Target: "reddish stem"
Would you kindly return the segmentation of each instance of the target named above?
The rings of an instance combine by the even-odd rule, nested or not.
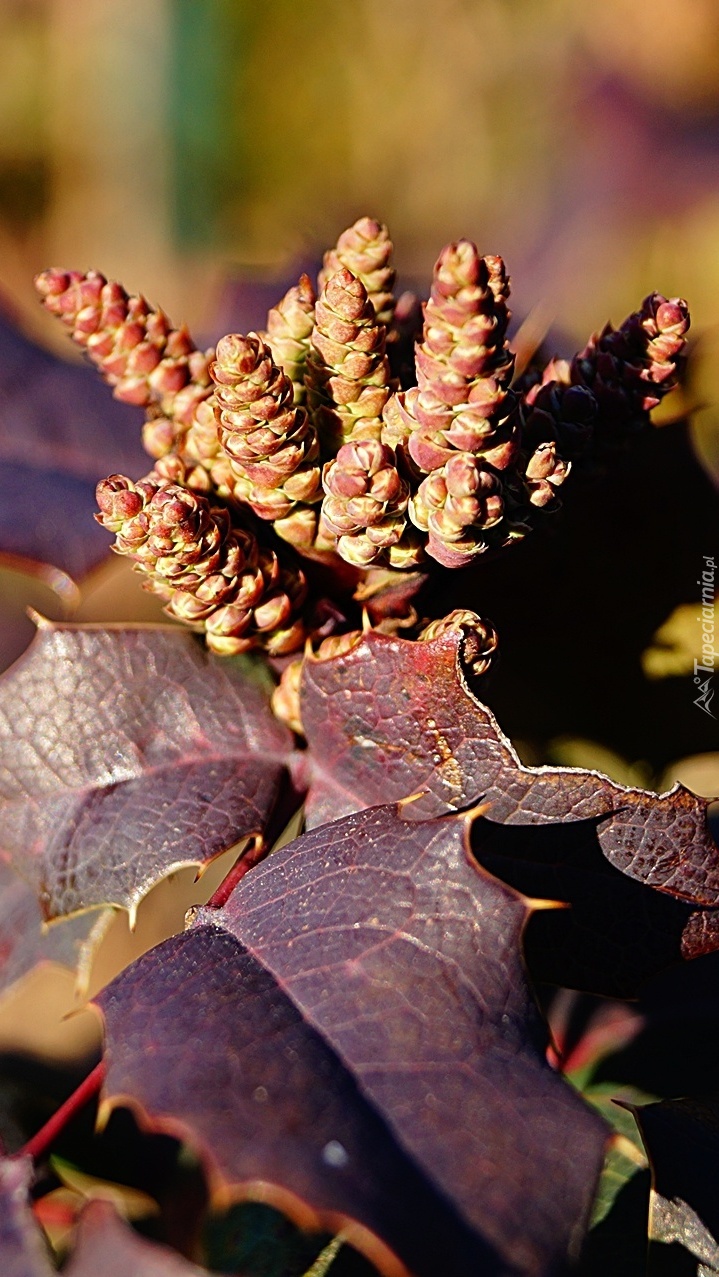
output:
[[[222,908],[243,876],[260,861],[265,858],[268,849],[266,844],[262,838],[256,837],[254,843],[248,846],[222,881],[215,892],[207,902],[206,908]]]
[[[26,1143],[17,1156],[30,1156],[36,1162],[40,1161],[47,1153],[56,1140],[73,1118],[78,1113],[100,1092],[105,1079],[106,1070],[104,1061],[101,1061],[39,1131]]]

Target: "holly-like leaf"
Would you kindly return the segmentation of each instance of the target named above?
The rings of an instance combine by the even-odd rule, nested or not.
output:
[[[92,369],[64,362],[23,335],[0,308],[0,549],[53,565],[78,578],[107,555],[107,536],[92,518],[96,508],[94,493],[98,476],[112,472],[143,473],[150,467],[140,444],[142,412],[113,400]]]
[[[71,919],[65,919],[50,927],[44,928],[36,892],[32,886],[18,876],[9,865],[0,862],[0,995],[41,961],[51,961],[75,970],[77,966],[80,950],[97,920],[97,914],[84,914]]]
[[[715,1100],[702,1101],[685,1099],[665,1101],[641,1106],[626,1105],[634,1115],[650,1160],[653,1185],[650,1213],[650,1238],[664,1245],[679,1244],[700,1262],[699,1277],[708,1277],[719,1272],[719,1213],[716,1188],[719,1169],[719,1106]]]
[[[579,1249],[602,1159],[607,1127],[546,1063],[546,1035],[528,987],[521,958],[521,935],[531,908],[526,900],[485,872],[472,857],[467,836],[471,816],[409,821],[393,806],[363,812],[301,836],[243,878],[223,910],[200,910],[194,927],[148,953],[112,983],[98,999],[106,1021],[109,1096],[129,1098],[164,1129],[187,1135],[202,1147],[215,1188],[251,1197],[255,1186],[305,1224],[342,1233],[388,1274],[465,1277],[468,1272],[550,1274]]]
[[[246,663],[221,661],[210,657],[191,635],[163,627],[108,629],[42,625],[29,651],[0,682],[0,853],[38,892],[44,917],[50,918],[110,902],[133,910],[152,885],[174,868],[195,863],[201,866],[244,837],[263,834],[282,819],[292,791],[286,768],[292,746],[289,732],[271,716],[266,690]]]
[[[620,785],[597,772],[570,768],[524,767],[490,710],[474,696],[463,666],[463,635],[452,629],[430,642],[412,642],[369,631],[350,652],[327,660],[305,659],[300,712],[313,756],[312,787],[307,811],[311,825],[359,807],[424,791],[408,811],[418,818],[484,801],[488,804],[479,854],[492,870],[527,894],[569,901],[574,907],[564,918],[546,917],[537,924],[550,934],[542,948],[541,976],[567,984],[577,982],[607,993],[631,993],[642,978],[669,962],[712,950],[719,945],[719,855],[707,823],[707,802],[678,785],[664,796]]]

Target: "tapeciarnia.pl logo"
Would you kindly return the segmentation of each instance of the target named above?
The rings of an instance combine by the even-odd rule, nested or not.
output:
[[[704,568],[697,582],[701,588],[701,613],[697,618],[701,623],[702,638],[701,661],[694,659],[694,683],[698,689],[698,694],[693,703],[712,717],[717,718],[711,707],[715,689],[712,684],[716,660],[715,637],[715,582],[716,566],[713,556],[703,556]]]

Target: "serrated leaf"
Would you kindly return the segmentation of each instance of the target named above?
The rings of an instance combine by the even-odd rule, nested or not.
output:
[[[481,870],[469,853],[465,818],[407,820],[393,808],[381,807],[315,830],[278,851],[244,878],[223,910],[201,910],[194,926],[139,960],[99,996],[107,1027],[108,1094],[131,1099],[164,1128],[190,1134],[203,1150],[216,1191],[250,1197],[255,1186],[304,1223],[342,1233],[387,1273],[413,1272],[416,1277],[466,1277],[467,1272],[549,1274],[579,1248],[601,1162],[607,1127],[546,1063],[546,1035],[527,985],[519,944],[530,907],[519,895]]]
[[[543,931],[552,933],[538,945],[540,977],[609,993],[631,994],[646,976],[677,959],[711,951],[719,946],[719,855],[707,823],[707,802],[678,785],[664,796],[620,785],[597,773],[580,769],[524,766],[488,708],[474,696],[462,666],[462,635],[454,630],[429,643],[413,643],[370,631],[350,653],[327,660],[306,659],[302,679],[302,719],[314,759],[307,819],[312,826],[353,809],[423,791],[408,813],[419,818],[486,800],[486,828],[479,854],[488,866],[527,895],[570,901],[574,908],[563,917],[541,919]]]
[[[627,1106],[634,1115],[648,1154],[652,1170],[653,1188],[650,1211],[650,1237],[656,1242],[670,1245],[678,1243],[700,1263],[699,1272],[707,1277],[719,1271],[719,1208],[716,1189],[719,1164],[719,1106],[715,1100],[666,1100],[643,1106]]]
[[[281,825],[291,790],[287,766],[292,747],[290,734],[270,714],[266,689],[251,678],[243,664],[213,660],[190,635],[162,627],[103,629],[43,625],[27,655],[0,681],[0,853],[37,889],[44,917],[52,918],[108,902],[133,910],[152,885],[174,868],[189,864],[203,865],[244,837],[267,832],[276,816]]]
[[[42,961],[54,962],[75,971],[80,950],[97,920],[96,913],[62,921],[50,927],[43,928],[36,892],[7,865],[0,862],[0,996],[18,980]]]

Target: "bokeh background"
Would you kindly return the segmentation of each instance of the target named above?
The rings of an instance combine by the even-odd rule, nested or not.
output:
[[[513,276],[515,313],[555,324],[558,343],[572,349],[609,316],[617,322],[652,288],[689,297],[701,346],[695,369],[695,431],[707,463],[719,465],[715,406],[719,393],[719,5],[716,0],[607,0],[591,6],[580,0],[428,0],[307,0],[93,0],[4,0],[0,8],[0,285],[49,343],[61,338],[40,320],[30,277],[47,263],[100,269],[148,295],[199,334],[213,333],[226,311],[232,279],[268,280],[315,256],[357,215],[367,212],[390,224],[401,274],[422,281],[443,243],[462,234],[506,258]]]
[[[46,265],[99,269],[159,304],[203,344],[228,330],[262,325],[267,307],[357,216],[367,213],[389,223],[401,283],[425,292],[439,248],[461,235],[506,258],[513,280],[513,309],[526,348],[546,334],[549,351],[569,355],[609,318],[618,324],[651,289],[688,298],[694,316],[688,384],[664,403],[659,422],[690,415],[690,440],[711,484],[719,484],[719,0],[604,0],[600,6],[577,0],[309,0],[95,0],[3,0],[0,10],[0,293],[24,333],[68,360],[80,361],[61,329],[36,303],[31,277]],[[702,555],[719,551],[719,517],[708,521],[706,492],[696,498],[670,444],[655,439],[612,475],[610,507],[589,504],[583,530],[567,519],[574,556],[544,545],[486,570],[482,586],[512,674],[498,684],[497,708],[514,737],[528,737],[526,757],[602,765],[620,778],[660,783],[671,760],[716,749],[716,722],[693,707],[689,674],[700,641],[695,602]],[[55,394],[56,365],[34,419],[59,414],[55,433],[72,432],[79,381]],[[107,439],[98,432],[95,455],[77,438],[88,502],[105,461]],[[719,791],[719,755],[693,781]],[[22,462],[22,430],[6,426],[4,447]],[[562,599],[551,634],[544,623],[552,574],[554,600]],[[107,464],[136,475],[144,462],[133,455]],[[87,515],[79,553],[98,555]],[[558,714],[555,677],[575,689]],[[120,440],[109,396],[104,435]]]
[[[693,704],[692,663],[701,646],[697,601],[703,555],[719,554],[719,0],[185,0],[0,0],[0,670],[13,660],[33,636],[24,608],[91,621],[155,617],[156,602],[106,567],[108,538],[92,521],[94,483],[112,469],[138,477],[148,465],[138,445],[141,414],[114,401],[36,300],[31,278],[48,265],[99,270],[160,305],[203,345],[231,329],[262,325],[267,308],[358,215],[371,214],[390,226],[401,284],[425,292],[441,246],[463,235],[506,260],[513,279],[513,308],[526,350],[546,335],[549,351],[569,355],[609,318],[618,324],[651,290],[687,297],[694,317],[688,382],[666,400],[653,430],[617,463],[604,488],[568,496],[556,537],[530,538],[512,554],[483,565],[466,599],[448,592],[447,610],[464,602],[494,619],[501,636],[502,660],[489,701],[526,762],[598,767],[621,782],[663,789],[677,777],[707,796],[719,794],[719,728]],[[73,963],[58,950],[38,950],[39,913],[29,892],[20,970],[55,955],[61,985],[0,987],[0,1099],[12,1116],[27,1093],[28,1057],[76,1064],[100,1043],[63,1014],[77,1004]],[[121,911],[95,952],[91,993],[150,945],[182,928],[186,907],[201,900],[191,872],[187,882],[162,884],[143,905],[132,936]],[[671,1019],[667,1031],[688,1070],[701,1058],[715,1086],[714,1022],[700,1018],[696,1047]],[[683,1077],[645,1088],[658,1094],[687,1094]],[[6,1132],[7,1146],[20,1147],[22,1123]],[[71,948],[75,932],[49,932]],[[684,985],[673,1001],[684,1012]]]

